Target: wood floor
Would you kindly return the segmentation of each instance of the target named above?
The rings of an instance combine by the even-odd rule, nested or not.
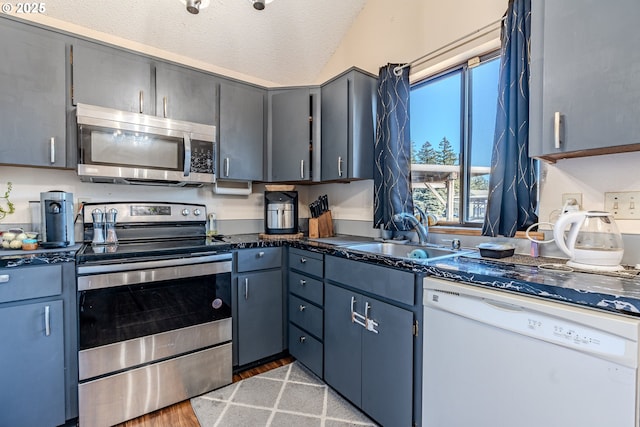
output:
[[[187,400],[168,407],[118,425],[117,427],[201,427],[193,410],[189,400]],[[291,357],[287,357],[241,372],[233,376],[233,383],[268,371],[288,364],[295,360]]]

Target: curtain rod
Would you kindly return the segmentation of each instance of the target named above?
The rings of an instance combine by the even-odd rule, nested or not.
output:
[[[486,30],[505,20],[506,16],[502,17],[502,18],[492,22],[474,31],[463,36],[420,57],[412,61],[399,66],[396,66],[393,71],[396,76],[400,76],[403,69],[415,65],[422,63],[432,55],[446,49],[448,49],[440,53],[442,54],[446,53],[458,47],[459,47],[458,43],[473,36],[476,36],[466,41],[469,42],[485,35],[491,32]]]

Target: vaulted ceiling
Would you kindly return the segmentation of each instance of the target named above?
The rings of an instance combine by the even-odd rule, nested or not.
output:
[[[211,3],[197,14],[188,13],[183,0],[58,0],[46,2],[46,17],[99,32],[119,37],[259,79],[278,85],[308,84],[314,80],[331,57],[367,0],[274,0],[263,10],[255,10],[251,0],[202,0]]]

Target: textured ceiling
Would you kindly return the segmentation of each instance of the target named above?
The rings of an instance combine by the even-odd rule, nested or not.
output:
[[[55,19],[136,42],[280,85],[297,85],[312,83],[335,51],[351,25],[365,4],[367,0],[275,0],[262,11],[254,10],[250,0],[210,0],[210,5],[195,15],[188,13],[180,0],[58,0],[46,2],[46,15]]]

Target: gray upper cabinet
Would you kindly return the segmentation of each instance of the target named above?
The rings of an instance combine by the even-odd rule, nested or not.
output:
[[[260,181],[264,180],[264,145],[265,125],[264,108],[266,96],[266,90],[248,85],[226,81],[220,83],[219,96],[220,101],[219,136],[218,144],[220,148],[218,175],[219,179]]]
[[[273,90],[269,92],[269,133],[268,137],[270,173],[269,181],[308,181],[315,180],[314,175],[319,164],[314,160],[314,142],[319,141],[319,128],[317,114],[319,110],[319,94],[317,89],[304,87],[305,88],[296,88]]]
[[[215,77],[193,70],[168,64],[158,64],[155,69],[156,77],[156,116],[211,125],[215,125],[216,107],[216,93],[217,83]]]
[[[66,81],[65,65],[66,47],[64,39],[39,29],[5,19],[0,17],[0,55],[3,59],[0,63],[0,102],[2,114],[0,114],[0,162],[8,164],[53,167],[67,167],[65,95]]]
[[[640,84],[638,80],[640,73],[640,32],[634,30],[640,11],[640,2],[633,0],[622,0],[611,2],[592,0],[544,1],[532,1],[532,14],[530,128],[530,156],[552,161],[562,158],[640,150]]]
[[[321,181],[361,179],[373,179],[373,174],[376,109],[376,91],[377,81],[375,77],[353,68],[323,85],[321,89],[322,105],[321,117],[322,151],[321,160],[322,168]]]
[[[152,90],[152,67],[150,62],[147,58],[93,43],[78,41],[73,45],[73,104],[82,103],[112,108],[125,111],[148,114],[154,114],[155,106],[154,94]]]

